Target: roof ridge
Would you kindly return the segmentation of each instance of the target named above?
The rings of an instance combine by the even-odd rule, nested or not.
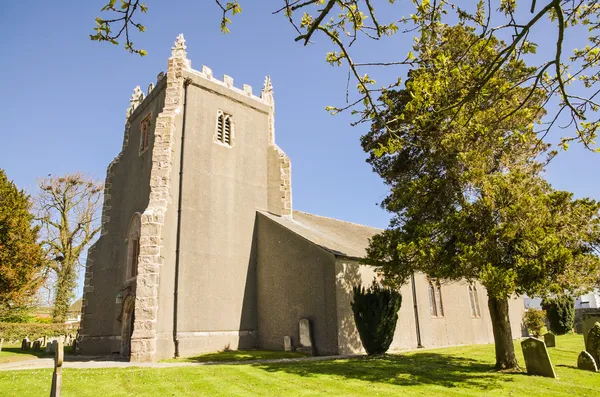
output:
[[[373,229],[380,230],[385,230],[383,229],[372,226],[370,226],[353,222],[342,220],[335,218],[319,215],[306,212],[297,210],[293,210],[293,213],[296,212],[311,216],[327,219],[333,220],[339,222],[345,223],[357,226]]]

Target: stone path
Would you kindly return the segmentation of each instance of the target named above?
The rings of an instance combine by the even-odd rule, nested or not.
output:
[[[66,357],[62,368],[88,369],[86,368],[122,368],[135,367],[158,368],[183,367],[189,367],[207,365],[240,365],[268,363],[289,363],[309,361],[321,361],[343,359],[354,357],[358,357],[360,355],[339,355],[337,356],[322,356],[295,358],[273,359],[263,359],[239,361],[207,362],[160,362],[138,363],[112,359],[104,357],[87,357],[83,356],[71,357]],[[39,358],[2,364],[0,364],[0,371],[28,370],[41,369],[51,369],[55,366],[53,358]]]

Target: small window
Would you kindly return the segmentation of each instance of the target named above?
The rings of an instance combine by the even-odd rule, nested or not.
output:
[[[151,126],[152,117],[152,113],[148,113],[140,123],[140,142],[139,153],[141,154],[147,150],[149,143],[149,137]]]
[[[472,317],[478,318],[481,317],[480,307],[479,302],[477,289],[475,284],[471,283],[468,287],[471,313]]]
[[[131,279],[137,277],[140,251],[140,243],[141,221],[139,213],[135,213],[130,223],[126,243],[127,247],[126,270],[126,279]]]
[[[429,297],[430,309],[430,315],[434,317],[443,317],[444,315],[443,304],[442,299],[441,286],[438,280],[429,279],[428,284]]]
[[[217,142],[228,146],[232,146],[233,134],[233,127],[232,116],[221,111],[218,111],[217,116],[217,122],[215,138]]]
[[[137,276],[138,269],[139,251],[140,244],[139,239],[135,239],[131,242],[132,248],[132,263],[130,269],[130,273],[129,278],[133,278]]]

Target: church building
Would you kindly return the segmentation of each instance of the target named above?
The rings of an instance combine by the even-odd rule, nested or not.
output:
[[[133,361],[151,361],[229,349],[251,349],[284,350],[284,337],[291,337],[292,346],[299,346],[299,319],[309,319],[315,352],[321,355],[356,353],[362,350],[350,305],[353,285],[372,283],[374,270],[359,264],[371,237],[382,230],[293,210],[290,159],[275,143],[273,87],[268,76],[258,96],[248,84],[237,89],[231,77],[216,78],[210,68],[192,69],[182,34],[175,41],[167,70],[144,92],[136,86],[127,111],[122,151],[107,168],[101,238],[88,250],[79,345],[82,354],[119,354]],[[403,301],[391,350],[493,342],[493,336],[485,289],[481,285],[462,283],[442,284],[416,273],[411,283],[402,287]],[[521,336],[521,321],[524,309],[522,298],[509,301],[514,338]]]

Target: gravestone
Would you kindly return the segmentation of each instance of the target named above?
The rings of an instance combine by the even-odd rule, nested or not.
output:
[[[289,352],[293,351],[292,350],[291,336],[284,336],[284,351]]]
[[[555,335],[552,333],[546,333],[544,336],[544,341],[546,345],[546,347],[551,348],[549,347],[554,347],[556,346],[555,341]]]
[[[0,338],[0,351],[2,351],[3,344],[4,340],[3,338]]]
[[[54,342],[58,342],[55,340],[49,340],[46,346],[46,353],[55,353],[55,347]]]
[[[27,341],[25,346],[25,350],[31,350],[32,346],[32,342],[31,341]]]
[[[43,339],[42,346],[45,347],[47,346],[47,336],[44,336]]]
[[[594,359],[586,350],[582,351],[578,357],[577,364],[578,368],[581,369],[596,372],[598,371],[598,369]]]
[[[37,341],[34,341],[32,346],[33,350],[40,350],[41,348],[41,342],[39,340],[35,340]]]
[[[23,339],[22,342],[21,346],[21,350],[27,350],[27,344],[29,341],[29,340],[27,337]]]
[[[301,319],[299,322],[299,345],[296,350],[300,352],[308,353],[314,356],[315,352],[314,347],[312,341],[312,335],[311,324],[309,319]]]
[[[545,343],[538,339],[529,337],[522,341],[521,344],[528,374],[554,378],[557,377],[550,359]]]
[[[600,323],[595,323],[588,333],[586,341],[586,349],[595,360],[596,364],[600,363]]]
[[[51,343],[54,345],[55,354],[54,363],[54,369],[52,381],[51,392],[50,397],[60,397],[61,393],[62,383],[62,368],[64,356],[63,342],[60,340],[56,340]]]
[[[587,351],[587,337],[589,332],[596,322],[600,322],[600,317],[596,316],[592,317],[589,317],[585,319],[582,323],[582,328],[585,346]]]

